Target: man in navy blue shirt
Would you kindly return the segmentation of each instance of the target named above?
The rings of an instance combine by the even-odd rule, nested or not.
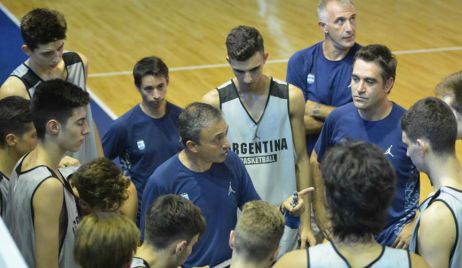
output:
[[[349,88],[353,61],[355,53],[361,46],[355,43],[356,31],[356,10],[351,0],[320,0],[318,7],[319,26],[324,34],[324,40],[312,46],[295,53],[289,60],[286,79],[288,83],[292,84],[302,89],[306,103],[304,120],[307,137],[307,143],[308,153],[311,154],[325,119],[334,108],[351,102],[351,93]]]
[[[237,222],[237,209],[242,207],[248,201],[260,199],[244,166],[239,157],[231,151],[227,137],[228,127],[219,110],[209,104],[199,103],[192,103],[179,116],[178,125],[179,131],[184,147],[182,151],[159,166],[147,182],[143,196],[141,220],[141,230],[144,229],[145,214],[151,204],[160,196],[166,194],[176,194],[188,199],[201,209],[207,223],[206,230],[194,248],[190,256],[185,263],[184,267],[202,266],[207,265],[214,266],[230,259],[232,253],[228,243],[229,234]],[[281,206],[281,210],[288,210],[291,214],[303,212],[304,207],[302,198],[296,207],[290,206],[291,196]],[[298,193],[301,195],[310,190],[306,189]]]
[[[384,230],[375,239],[383,245],[401,248],[407,248],[413,227],[419,200],[419,174],[411,160],[406,154],[406,145],[402,143],[400,121],[405,111],[402,107],[389,100],[388,96],[394,84],[396,72],[397,61],[389,49],[382,45],[370,45],[360,49],[355,56],[351,82],[351,91],[353,98],[353,102],[335,109],[328,117],[325,122],[319,138],[311,157],[313,168],[315,185],[319,187],[315,199],[315,209],[317,222],[324,231],[329,231],[324,213],[322,181],[318,171],[318,164],[322,159],[327,149],[338,143],[349,140],[356,140],[365,141],[379,146],[392,164],[397,176],[395,196],[388,214],[388,222]]]
[[[103,138],[103,147],[105,156],[111,159],[118,157],[125,175],[130,177],[136,187],[138,195],[138,207],[141,207],[141,199],[144,187],[148,178],[157,167],[173,155],[180,151],[182,147],[176,125],[181,109],[165,100],[169,81],[168,67],[160,58],[152,56],[141,59],[135,64],[133,72],[134,82],[143,100],[114,122]]]

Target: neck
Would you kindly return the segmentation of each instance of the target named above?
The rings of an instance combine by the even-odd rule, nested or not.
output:
[[[57,171],[59,167],[60,160],[64,157],[66,151],[62,151],[56,143],[50,142],[39,141],[37,147],[33,150],[31,154],[33,159],[34,159],[33,163],[31,162],[32,166],[43,165],[47,166],[51,168],[55,171]]]
[[[5,147],[1,149],[0,150],[0,170],[5,176],[9,176],[12,172],[15,165],[20,158],[21,156],[16,154],[16,152],[11,148],[7,146],[9,145],[5,145]]]
[[[29,58],[26,62],[27,65],[38,75],[43,79],[45,80],[55,78],[59,78],[63,79],[64,77],[64,68],[62,67],[64,63],[61,61],[57,66],[53,68],[43,67],[39,65],[36,64],[32,59],[33,58]]]
[[[366,253],[381,250],[382,246],[375,241],[372,236],[371,237],[367,237],[355,239],[348,239],[341,240],[336,237],[333,238],[332,242],[340,253],[346,257],[355,256],[359,252]]]
[[[142,243],[144,244],[138,248],[136,252],[135,256],[143,259],[148,263],[150,267],[163,268],[177,268],[179,265],[173,260],[176,258],[172,258],[167,252],[161,251],[157,251],[151,246],[146,243]]]
[[[346,57],[346,56],[349,52],[351,48],[340,48],[336,46],[335,45],[327,36],[322,45],[323,50],[323,54],[328,60],[335,61],[339,61]]]
[[[391,112],[392,110],[393,104],[390,100],[386,99],[385,100],[373,106],[368,109],[358,109],[358,111],[362,119],[370,121],[378,121],[383,119],[388,116]]]
[[[235,78],[234,77],[233,81],[236,86],[238,92],[241,93],[251,94],[260,95],[267,95],[269,90],[269,85],[271,80],[270,77],[266,76],[267,75],[262,74],[259,80],[259,81],[256,82],[250,87],[239,84],[239,81]]]
[[[250,262],[240,257],[235,253],[233,252],[231,263],[231,267],[236,268],[267,268],[271,267],[272,263],[271,260],[266,260],[260,263]]]
[[[153,107],[149,105],[147,105],[143,102],[140,103],[140,106],[143,112],[147,115],[153,118],[158,119],[163,117],[166,113],[166,101],[164,101],[157,107]]]
[[[193,153],[186,149],[183,149],[179,154],[179,156],[180,162],[193,172],[203,172],[208,171],[211,167],[213,163],[202,159],[193,155]]]
[[[451,154],[442,157],[440,156],[429,156],[428,163],[429,163],[428,174],[431,180],[436,191],[443,186],[449,186],[458,189],[462,189],[462,180],[460,179],[462,175],[462,169],[455,155]]]

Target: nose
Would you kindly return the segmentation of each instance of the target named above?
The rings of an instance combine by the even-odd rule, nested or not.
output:
[[[251,83],[252,81],[252,76],[250,72],[245,72],[244,75],[244,83]]]
[[[89,134],[90,132],[90,130],[87,122],[85,120],[83,127],[83,129],[82,134],[85,135]]]
[[[153,98],[155,99],[159,99],[161,95],[160,96],[160,91],[156,90],[154,90],[153,93]]]
[[[349,20],[347,20],[344,25],[344,28],[347,33],[354,33],[355,31],[355,23]]]
[[[365,84],[363,80],[360,80],[357,85],[357,89],[356,91],[360,94],[365,92],[366,90]]]
[[[227,136],[226,136],[223,141],[222,148],[225,150],[229,150],[230,148],[229,140],[228,140]]]

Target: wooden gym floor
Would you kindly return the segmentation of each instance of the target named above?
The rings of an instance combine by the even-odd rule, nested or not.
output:
[[[225,38],[230,29],[241,24],[255,26],[263,34],[266,49],[270,56],[264,72],[284,80],[288,58],[296,51],[320,41],[323,36],[317,25],[316,0],[203,0],[199,1],[185,0],[113,0],[48,1],[28,0],[3,0],[3,4],[19,19],[33,7],[46,7],[60,10],[66,17],[68,24],[68,35],[65,49],[78,51],[86,55],[90,62],[88,85],[94,96],[104,104],[113,116],[120,116],[139,101],[139,95],[134,87],[131,72],[133,65],[144,56],[154,55],[162,57],[171,70],[168,100],[181,106],[200,99],[202,95],[232,77],[232,73],[225,60],[226,51],[224,44]],[[398,69],[397,80],[391,94],[391,99],[407,108],[420,98],[433,94],[434,87],[444,76],[462,69],[462,0],[437,1],[433,0],[356,0],[356,6],[358,15],[357,40],[360,44],[380,43],[386,45],[394,51],[398,59]],[[430,189],[427,181],[423,180],[423,197]],[[458,143],[458,151],[462,153],[462,147]]]

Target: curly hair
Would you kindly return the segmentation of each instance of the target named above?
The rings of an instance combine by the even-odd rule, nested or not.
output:
[[[241,61],[245,61],[251,57],[257,52],[264,53],[264,46],[263,39],[261,35],[257,29],[253,27],[241,25],[232,29],[228,35],[226,41],[227,52],[230,59]]]
[[[41,44],[46,44],[54,41],[61,40],[66,38],[67,23],[63,15],[59,11],[42,8],[37,8],[26,14],[21,20],[20,29],[21,27],[21,33],[24,43],[32,50],[36,49]]]
[[[99,158],[81,166],[69,179],[72,186],[76,188],[79,194],[79,198],[87,202],[92,210],[111,211],[118,209],[124,201],[128,199],[128,188],[131,182],[122,173],[114,163],[108,159],[104,158]]]
[[[345,142],[332,147],[326,154],[321,163],[320,169],[325,186],[327,205],[330,212],[333,232],[340,240],[351,239],[360,239],[369,238],[371,234],[378,234],[385,227],[388,209],[394,196],[396,176],[393,168],[381,149],[374,145],[364,142]]]

